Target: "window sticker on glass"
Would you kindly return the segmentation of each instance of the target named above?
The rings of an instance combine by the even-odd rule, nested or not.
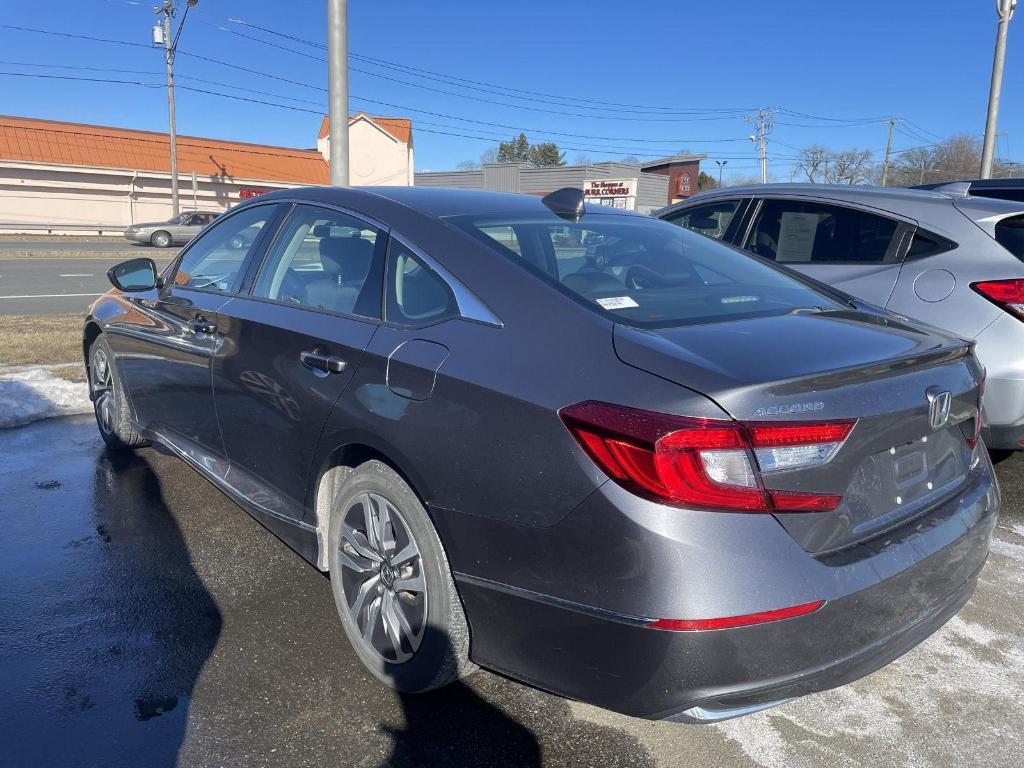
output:
[[[786,262],[811,262],[815,238],[819,221],[819,215],[814,213],[787,212],[782,212],[776,260]]]
[[[639,306],[631,297],[626,296],[616,297],[598,298],[594,300],[603,308],[607,310],[625,309],[630,308],[635,308]]]

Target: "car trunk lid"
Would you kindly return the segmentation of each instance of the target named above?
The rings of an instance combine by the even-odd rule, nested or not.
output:
[[[922,513],[951,493],[966,479],[974,451],[969,443],[975,432],[982,372],[965,341],[873,312],[846,310],[806,310],[719,323],[647,330],[618,325],[614,334],[616,352],[624,362],[705,394],[738,421],[784,423],[856,420],[856,425],[832,459],[822,465],[761,473],[766,489],[836,494],[844,498],[836,509],[825,512],[776,513],[777,520],[809,551],[817,554],[839,549],[883,533]],[[932,400],[948,398],[948,411],[944,422],[932,422]]]

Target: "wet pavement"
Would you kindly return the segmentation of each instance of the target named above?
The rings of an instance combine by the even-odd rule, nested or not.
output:
[[[540,692],[482,670],[463,683],[423,696],[398,696],[362,670],[336,619],[328,580],[179,460],[149,448],[127,456],[106,453],[90,417],[72,417],[0,432],[0,691],[0,767],[31,766],[609,766],[1020,765],[1024,731],[1024,455],[999,463],[1005,509],[989,563],[972,603],[940,633],[886,669],[843,689],[812,696],[765,713],[713,727],[690,727],[633,720]]]

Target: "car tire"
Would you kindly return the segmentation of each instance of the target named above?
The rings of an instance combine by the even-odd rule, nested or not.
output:
[[[172,243],[171,235],[167,232],[163,231],[158,231],[153,234],[150,239],[151,244],[156,247],[161,248],[169,247]]]
[[[379,680],[401,692],[421,692],[438,688],[471,674],[477,668],[469,659],[469,636],[468,625],[441,541],[422,503],[409,486],[390,466],[375,460],[364,463],[354,470],[333,501],[330,518],[328,563],[335,602],[345,633],[361,661]]]
[[[101,334],[90,347],[88,378],[91,399],[94,407],[94,413],[101,436],[109,449],[120,451],[130,450],[148,444],[131,419],[124,389],[114,361],[114,356],[105,337]]]

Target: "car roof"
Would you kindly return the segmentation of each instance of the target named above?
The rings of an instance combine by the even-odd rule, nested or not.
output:
[[[913,188],[922,189],[939,190],[952,184],[961,183],[968,184],[971,189],[1024,189],[1024,178],[1018,178],[996,179],[988,178],[990,179],[971,179],[959,180],[955,182],[939,182],[917,185]]]
[[[769,197],[800,196],[841,201],[894,212],[906,211],[910,207],[924,205],[947,206],[956,202],[959,208],[973,218],[976,215],[1007,215],[1021,212],[1024,208],[1024,203],[993,198],[967,196],[956,188],[942,191],[897,187],[881,187],[865,185],[798,183],[764,184],[741,185],[703,192],[689,198],[685,202],[657,211],[654,215],[659,215],[700,202],[733,197]]]
[[[276,192],[261,196],[264,200],[279,197],[302,197],[310,200],[341,205],[352,205],[354,200],[361,196],[371,196],[387,200],[437,218],[461,215],[475,215],[496,213],[511,214],[551,213],[539,195],[466,189],[431,187],[376,186],[372,187],[309,187]],[[586,204],[586,214],[609,214],[643,216],[639,213],[592,204]]]

